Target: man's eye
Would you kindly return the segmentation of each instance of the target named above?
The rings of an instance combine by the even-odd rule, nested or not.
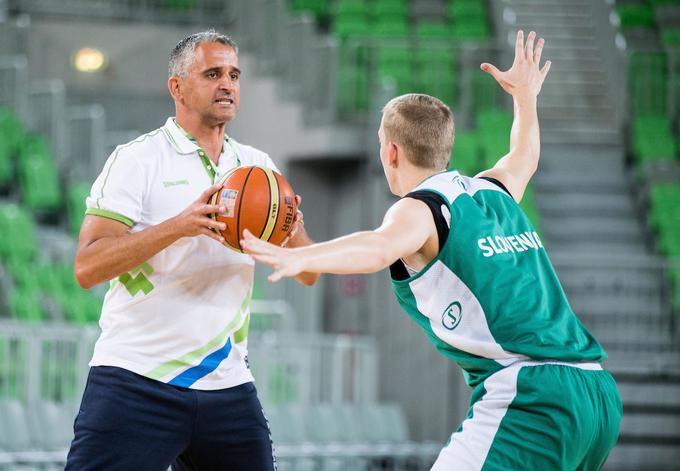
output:
[[[239,79],[239,75],[237,74],[233,74],[232,73],[231,78],[233,81],[237,81]]]
[[[209,74],[208,72],[208,77],[212,78],[216,78],[217,77],[217,73],[215,72],[210,72]]]

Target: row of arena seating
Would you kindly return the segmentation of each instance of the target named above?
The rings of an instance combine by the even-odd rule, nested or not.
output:
[[[637,176],[643,180],[649,192],[642,198],[647,202],[648,224],[657,252],[668,259],[668,277],[674,309],[680,311],[680,250],[680,148],[678,139],[680,104],[680,0],[648,0],[632,2],[618,2],[615,9],[619,19],[620,30],[626,39],[630,51],[628,59],[631,122],[630,149],[631,162]]]

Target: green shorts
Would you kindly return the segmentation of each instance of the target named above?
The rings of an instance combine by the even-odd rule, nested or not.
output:
[[[614,379],[596,363],[571,364],[556,362],[520,362],[509,366],[493,374],[474,389],[467,418],[442,450],[432,468],[433,471],[467,470],[597,470],[602,467],[617,439],[622,415],[622,405]]]

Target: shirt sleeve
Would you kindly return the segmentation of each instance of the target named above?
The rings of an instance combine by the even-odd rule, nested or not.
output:
[[[118,147],[108,159],[101,173],[95,181],[86,202],[87,209],[86,214],[104,217],[121,222],[132,228],[141,219],[144,188],[144,173],[138,159],[128,147]]]

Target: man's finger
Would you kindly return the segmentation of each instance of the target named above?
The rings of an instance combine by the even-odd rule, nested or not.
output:
[[[298,208],[300,206],[302,202],[302,198],[301,196],[296,194],[295,197],[297,204]]]
[[[480,65],[480,69],[485,72],[493,76],[496,81],[501,82],[503,73],[497,68],[493,65],[488,63],[483,63]]]
[[[524,35],[522,30],[518,30],[517,35],[516,43],[515,58],[516,59],[524,57]]]
[[[551,63],[551,61],[546,61],[542,69],[541,68],[541,73],[544,79],[546,77],[550,69]]]
[[[199,198],[200,201],[206,201],[216,192],[221,188],[222,184],[221,183],[217,183],[212,185],[204,190]]]
[[[536,34],[534,31],[531,31],[528,36],[527,38],[526,45],[526,53],[525,57],[528,62],[532,62],[533,61],[534,51],[534,42]]]
[[[268,281],[272,283],[279,281],[282,277],[282,275],[279,271],[275,271],[268,277]]]
[[[545,41],[543,38],[539,38],[536,47],[534,54],[534,63],[538,65],[540,65],[540,61]]]

